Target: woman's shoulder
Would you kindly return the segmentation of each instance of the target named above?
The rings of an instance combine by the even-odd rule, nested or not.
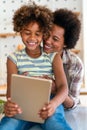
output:
[[[66,50],[65,56],[67,60],[66,59],[67,62],[65,63],[68,63],[69,65],[69,63],[73,65],[75,65],[79,67],[83,68],[83,62],[81,58],[76,54],[73,52],[69,50]]]
[[[70,50],[66,50],[65,52],[65,56],[71,60],[73,61],[82,62],[81,58],[76,54]]]

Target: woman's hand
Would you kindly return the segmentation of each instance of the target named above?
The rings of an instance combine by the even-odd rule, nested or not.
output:
[[[55,80],[47,75],[42,75],[44,76],[32,76],[36,78],[41,78],[48,79],[52,80],[52,87],[51,92],[52,94],[56,94],[57,88],[56,90]],[[26,72],[22,73],[22,75],[28,76],[28,73],[30,72]]]
[[[22,111],[18,106],[16,103],[12,102],[10,98],[8,98],[6,103],[5,104],[4,108],[4,112],[6,116],[11,117],[16,116],[14,115],[18,114],[22,113]]]
[[[50,80],[48,79],[52,80],[52,87],[51,92],[52,94],[56,94],[57,90],[56,86],[55,81],[54,79],[46,75],[44,75],[40,77],[43,78]]]

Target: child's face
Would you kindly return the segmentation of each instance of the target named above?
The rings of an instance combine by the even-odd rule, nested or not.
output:
[[[21,32],[21,35],[23,42],[27,48],[29,50],[33,51],[34,49],[34,51],[38,49],[42,41],[43,35],[43,33],[40,28],[37,22],[32,22],[30,23],[26,26],[24,28]]]

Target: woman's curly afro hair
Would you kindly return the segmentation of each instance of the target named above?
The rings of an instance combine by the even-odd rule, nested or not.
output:
[[[53,17],[52,11],[46,7],[45,6],[41,6],[40,4],[40,6],[35,4],[34,2],[33,4],[29,5],[24,5],[17,10],[14,14],[13,19],[14,31],[19,32],[28,24],[31,22],[37,22],[39,24],[41,29],[46,36],[48,32],[52,25]]]
[[[79,38],[81,27],[81,23],[76,14],[70,10],[64,9],[58,9],[54,11],[53,14],[54,20],[54,24],[58,25],[56,26],[62,26],[60,27],[64,28],[65,32],[64,39],[65,40],[64,43],[65,44],[67,49],[69,49],[74,48]]]

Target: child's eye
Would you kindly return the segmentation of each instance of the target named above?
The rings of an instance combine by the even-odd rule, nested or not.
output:
[[[42,33],[38,32],[37,31],[36,36],[40,36],[41,34]]]
[[[23,32],[27,35],[30,35],[30,32]]]
[[[23,30],[22,33],[26,35],[30,35],[31,33],[31,32],[27,30]]]

